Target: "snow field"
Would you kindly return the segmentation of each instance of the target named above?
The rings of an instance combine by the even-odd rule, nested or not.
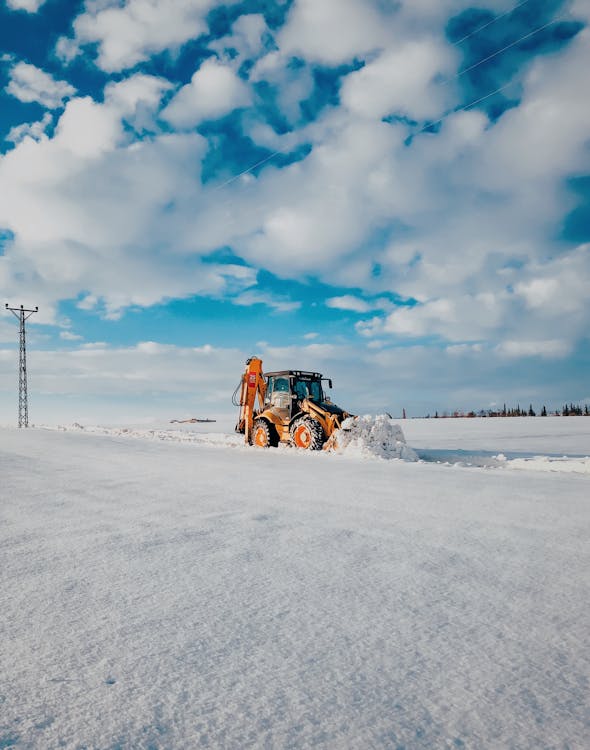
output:
[[[576,417],[465,419],[414,419],[397,422],[386,415],[367,415],[346,421],[343,429],[336,432],[337,446],[335,452],[350,458],[418,460],[460,466],[568,473],[590,474],[590,419]],[[79,431],[94,434],[245,449],[243,436],[235,434],[232,429],[234,421],[230,418],[220,421],[226,432],[219,432],[219,425],[184,425],[172,428],[167,425],[120,427],[85,426],[80,424],[52,426],[42,426],[44,430]],[[404,429],[409,434],[413,445],[407,445]]]
[[[407,441],[416,449],[420,459],[427,461],[512,470],[526,470],[548,472],[590,474],[590,419],[581,417],[518,418],[452,419],[409,419],[401,422]]]
[[[99,435],[86,431],[11,430],[0,430],[0,562],[3,632],[0,648],[0,747],[33,748],[359,748],[587,748],[590,744],[588,711],[590,571],[588,477],[580,475],[498,471],[421,462],[367,460],[348,455],[312,454],[171,441],[128,439],[129,433]],[[409,444],[436,451],[436,438],[409,439],[411,420],[403,424]],[[501,450],[505,445],[480,437],[480,450]]]
[[[590,456],[590,417],[516,417],[514,418],[489,418],[409,419],[400,421],[406,439],[410,445],[418,445],[423,449],[485,450],[497,453],[529,452],[527,453],[579,456]]]

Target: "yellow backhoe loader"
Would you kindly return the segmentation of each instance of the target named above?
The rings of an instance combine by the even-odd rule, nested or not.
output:
[[[260,447],[275,447],[280,443],[291,444],[300,449],[315,450],[330,447],[330,439],[346,418],[353,416],[337,406],[324,394],[323,383],[327,382],[331,389],[333,382],[319,373],[296,370],[287,370],[263,373],[261,359],[252,356],[246,363],[245,371],[233,397],[233,404],[240,407],[236,431],[245,435],[245,443]]]

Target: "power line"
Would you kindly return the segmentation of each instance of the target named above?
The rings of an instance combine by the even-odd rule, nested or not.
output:
[[[243,171],[233,176],[214,188],[214,190],[219,190],[227,185],[252,171],[258,167],[274,158],[276,156],[284,153],[288,150],[288,146],[282,149],[274,152],[269,155],[255,164]]]
[[[537,28],[497,51],[493,53],[476,63],[460,71],[453,77],[449,79],[445,83],[453,80],[476,68],[523,41],[533,36],[564,17],[565,13],[560,16],[557,16],[547,23]]]
[[[474,64],[460,71],[450,78],[440,81],[438,85],[445,85],[459,78],[469,72],[536,34],[565,17],[564,13],[526,34]],[[214,188],[214,191],[220,190],[240,178],[277,156],[288,152],[288,146],[273,152],[260,161],[228,179]],[[507,84],[458,109],[448,113],[438,120],[428,124],[412,135],[412,137],[430,128],[445,119],[453,113],[462,111],[482,101],[507,88],[509,84]],[[452,43],[454,47],[478,33],[499,19],[508,15],[530,0],[522,0],[524,1],[488,22],[456,42]]]
[[[18,422],[18,427],[28,427],[28,404],[27,381],[26,352],[26,340],[25,321],[35,313],[38,312],[38,306],[31,310],[25,309],[22,304],[19,308],[10,308],[7,302],[4,307],[13,313],[19,321],[19,399]]]
[[[525,40],[533,36],[557,21],[564,17],[564,13],[530,32],[472,65],[460,71],[453,77],[440,82],[443,85],[455,80],[468,72],[473,70],[488,61]],[[438,124],[453,114],[466,110],[502,91],[512,85],[512,81],[489,93],[459,108],[447,113],[436,121],[430,122],[410,136],[412,138]],[[502,15],[507,15],[517,8],[530,0],[526,0]],[[493,22],[488,22],[487,26]],[[480,27],[480,30],[485,27]]]
[[[421,133],[426,131],[438,124],[452,115],[467,110],[471,107],[491,97],[512,85],[511,81],[495,90],[457,109],[455,109],[447,113],[437,120],[430,122],[422,128],[411,135],[410,138],[413,138]]]
[[[501,19],[511,14],[516,10],[530,1],[531,0],[524,0],[515,6],[482,25],[460,39],[452,43],[453,46],[457,46],[496,22]]]

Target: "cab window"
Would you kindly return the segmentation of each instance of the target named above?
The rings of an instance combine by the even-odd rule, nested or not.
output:
[[[275,376],[267,378],[267,386],[265,398],[265,403],[270,405],[273,393],[282,392],[289,392],[289,382],[288,378],[282,377],[273,377]]]
[[[299,379],[294,382],[293,389],[298,399],[301,400],[305,398],[309,398],[317,402],[321,402],[323,399],[323,395],[320,381],[308,379]]]

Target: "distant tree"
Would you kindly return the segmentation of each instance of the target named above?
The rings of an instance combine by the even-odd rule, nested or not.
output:
[[[584,416],[590,416],[590,413],[589,408],[587,403],[584,408]]]
[[[506,405],[504,402],[503,409],[501,415],[501,416],[506,417],[507,415]]]
[[[437,418],[438,420],[439,416],[438,411],[435,411],[435,418]]]
[[[543,405],[541,413],[541,416],[546,417],[547,415],[547,413],[545,405]]]
[[[565,416],[569,416],[569,408],[567,404],[565,404],[562,410],[562,415]]]
[[[405,408],[403,408],[402,413],[402,418],[405,419],[406,419],[406,412]]]
[[[536,416],[535,412],[532,407],[532,405],[531,403],[529,407],[528,416],[529,416],[533,417]]]

